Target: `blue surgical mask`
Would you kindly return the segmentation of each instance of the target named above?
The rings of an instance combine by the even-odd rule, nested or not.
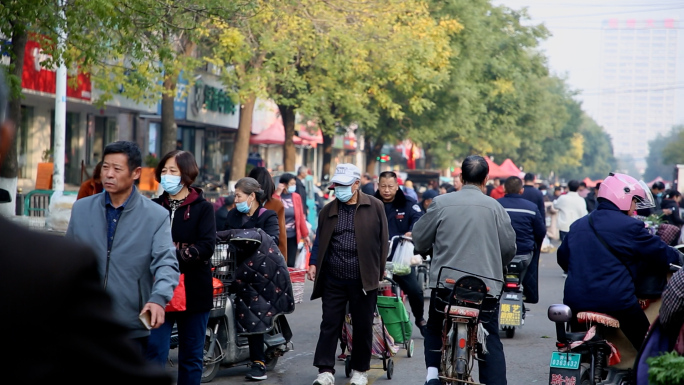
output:
[[[352,191],[351,186],[335,186],[334,191],[335,189],[335,195],[341,202],[345,203],[349,201],[352,197],[353,195]]]
[[[183,186],[181,182],[181,177],[173,175],[161,175],[161,184],[163,188],[168,194],[172,195],[176,195],[182,190]]]
[[[656,196],[660,198],[661,197],[663,196],[663,193],[657,193]]]
[[[236,204],[236,208],[239,212],[244,213],[249,213],[251,204],[248,204],[247,201],[243,201]]]
[[[296,192],[296,185],[292,185],[294,186],[288,186],[287,190],[288,190],[289,193],[292,193]]]

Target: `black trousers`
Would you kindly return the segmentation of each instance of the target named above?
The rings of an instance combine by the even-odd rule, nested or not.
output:
[[[298,247],[298,243],[297,236],[292,236],[294,237],[288,237],[287,240],[287,266],[290,267],[294,267],[298,250],[297,247]]]
[[[351,368],[357,371],[364,372],[370,369],[373,333],[373,320],[377,302],[377,289],[364,293],[361,282],[347,284],[322,277],[320,283],[323,287],[322,298],[322,319],[319,337],[316,348],[313,365],[319,368],[319,373],[328,372],[335,373],[337,343],[341,334],[348,302],[352,319],[353,333],[351,359]]]
[[[247,337],[249,345],[250,353],[250,360],[253,362],[259,361],[265,363],[266,358],[264,348],[264,334],[254,334]]]
[[[416,268],[412,266],[410,274],[403,276],[394,275],[393,279],[406,294],[417,325],[424,319],[424,295],[417,278]]]
[[[487,299],[483,305],[483,310],[491,310],[480,314],[480,320],[489,334],[486,339],[487,354],[479,357],[485,361],[478,362],[479,378],[479,383],[490,385],[506,385],[506,365],[503,347],[499,336],[498,307],[498,302]],[[445,289],[432,289],[426,335],[424,342],[424,350],[426,367],[434,367],[439,368],[441,361],[442,335],[445,319],[444,309],[445,303],[436,298],[448,299],[451,290]]]

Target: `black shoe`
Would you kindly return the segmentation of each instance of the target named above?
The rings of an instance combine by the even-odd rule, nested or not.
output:
[[[432,379],[428,381],[426,381],[425,385],[441,385],[441,381],[438,379]]]
[[[265,366],[260,363],[256,362],[254,363],[253,363],[250,370],[246,376],[247,379],[258,381],[266,380],[267,379],[266,370]]]
[[[421,322],[416,323],[417,328],[418,327],[422,337],[425,338],[427,330],[427,324],[425,320],[419,321]]]

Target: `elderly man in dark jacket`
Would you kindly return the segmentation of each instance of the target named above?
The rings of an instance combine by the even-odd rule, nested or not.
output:
[[[517,250],[515,259],[519,259],[523,266],[523,270],[520,278],[523,283],[523,289],[527,292],[533,293],[533,297],[538,298],[538,281],[537,277],[538,253],[535,252],[540,250],[546,231],[545,222],[535,204],[523,198],[522,194],[524,190],[522,180],[517,177],[511,177],[506,180],[504,187],[507,195],[497,200],[505,209],[509,215],[514,230],[516,234],[516,242]],[[532,267],[529,271],[535,276],[528,278],[528,267]]]
[[[351,164],[339,164],[331,181],[337,198],[322,209],[319,218],[316,238],[312,251],[308,275],[310,280],[315,280],[312,299],[321,298],[323,311],[319,337],[314,358],[314,366],[318,367],[319,374],[313,385],[334,385],[335,354],[348,304],[353,322],[352,354],[351,363],[352,372],[351,385],[366,385],[371,356],[373,319],[376,306],[379,282],[384,278],[385,263],[388,253],[388,227],[383,205],[379,200],[360,191],[360,173],[358,168]]]
[[[558,264],[568,272],[564,292],[564,303],[571,308],[574,315],[583,310],[605,313],[617,319],[623,332],[638,351],[649,327],[649,322],[637,299],[635,282],[643,271],[665,275],[669,269],[669,263],[680,264],[680,254],[646,229],[643,222],[628,215],[637,209],[654,207],[654,200],[647,187],[630,176],[622,174],[611,174],[602,184],[598,197],[599,206],[592,214],[579,219],[571,225],[570,231],[558,250],[557,256]]]
[[[388,230],[390,239],[396,236],[405,236],[410,237],[413,226],[423,214],[417,202],[406,196],[399,187],[397,175],[391,171],[386,171],[380,174],[377,193],[374,196],[383,202],[388,223]],[[400,276],[395,274],[394,279],[407,296],[414,316],[416,325],[420,328],[421,334],[424,336],[426,325],[424,318],[424,298],[423,291],[418,282],[415,267],[411,267],[411,274]]]

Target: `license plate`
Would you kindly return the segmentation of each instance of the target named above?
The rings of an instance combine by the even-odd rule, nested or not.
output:
[[[553,352],[551,358],[550,367],[554,368],[567,369],[578,369],[580,365],[580,361],[581,355],[576,353],[569,353]]]
[[[505,293],[504,298],[506,300],[510,300],[519,301],[522,299],[520,294],[514,293]]]
[[[500,325],[515,326],[521,326],[522,322],[522,303],[518,302],[511,303],[503,301],[500,304],[500,310],[499,319]]]

